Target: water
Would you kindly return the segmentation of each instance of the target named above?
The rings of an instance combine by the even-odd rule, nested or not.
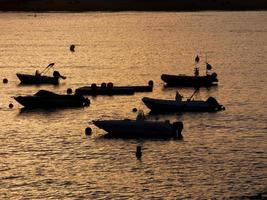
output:
[[[267,179],[267,142],[267,105],[266,77],[267,49],[267,12],[228,12],[164,13],[145,12],[93,13],[38,13],[36,18],[33,13],[0,13],[0,69],[0,79],[8,78],[9,84],[0,83],[0,118],[1,122],[0,145],[0,199],[212,199],[218,199],[251,195],[266,191]],[[205,99],[209,96],[213,96],[226,107],[225,111],[217,113],[208,113],[155,116],[165,120],[180,120],[184,122],[184,141],[172,141],[106,140],[100,137],[105,133],[89,123],[95,119],[110,119],[135,118],[135,113],[131,112],[134,107],[148,111],[140,100],[144,96],[174,99],[176,89],[164,89],[160,76],[163,73],[177,73],[192,74],[195,54],[199,54],[203,65],[206,57],[218,74],[219,86],[208,89],[201,89],[196,98]],[[138,93],[133,96],[95,97],[91,98],[91,106],[87,108],[58,110],[49,112],[39,110],[23,112],[20,105],[13,100],[11,96],[31,94],[40,89],[47,89],[60,93],[65,93],[68,87],[74,89],[88,84],[113,81],[114,85],[145,85],[149,80],[153,80],[155,84],[153,93]],[[20,86],[15,72],[34,73],[36,69],[41,70],[51,62],[56,62],[55,68],[68,78],[57,87],[51,86]],[[141,162],[135,158],[136,145],[143,145],[143,156]],[[179,92],[185,96],[190,96],[194,90],[182,87]],[[85,137],[84,130],[88,126],[92,127],[94,134],[90,137]],[[75,54],[68,50],[71,44],[76,44]],[[9,103],[15,104],[13,109],[8,108]]]

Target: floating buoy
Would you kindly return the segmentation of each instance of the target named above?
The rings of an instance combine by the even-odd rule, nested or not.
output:
[[[75,45],[70,45],[70,50],[71,52],[75,52]]]
[[[8,79],[6,78],[4,78],[3,81],[4,84],[7,84],[8,83]]]
[[[137,108],[133,108],[132,110],[133,112],[137,112]]]
[[[94,83],[92,83],[91,86],[92,89],[96,89],[97,87],[98,86]]]
[[[108,88],[113,88],[113,83],[111,82],[110,81],[107,85]]]
[[[151,80],[149,80],[148,85],[152,87],[154,84],[155,83]]]
[[[11,109],[14,107],[12,103],[10,103],[9,106],[10,110]]]
[[[106,83],[102,82],[104,83],[101,83],[101,88],[106,88],[107,84],[106,86]]]
[[[141,159],[142,155],[142,151],[141,146],[137,146],[136,151],[136,157],[137,159]]]
[[[91,135],[92,131],[93,130],[89,127],[88,126],[85,130],[85,134],[87,135]]]
[[[67,94],[72,94],[72,92],[73,92],[71,88],[68,88],[67,90]]]

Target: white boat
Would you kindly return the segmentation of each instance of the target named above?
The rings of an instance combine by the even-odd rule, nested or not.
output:
[[[125,119],[123,120],[97,120],[93,121],[93,124],[99,128],[104,130],[109,134],[105,135],[108,137],[119,138],[162,138],[160,139],[169,138],[175,138],[179,139],[183,138],[181,133],[183,128],[183,123],[181,122],[175,122],[171,124],[169,121],[164,122],[154,121],[149,121],[144,118],[144,115],[139,113],[136,120]]]

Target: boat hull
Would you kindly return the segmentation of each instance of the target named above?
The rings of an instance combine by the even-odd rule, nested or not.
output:
[[[80,107],[89,106],[90,102],[90,101],[82,96],[78,95],[60,95],[52,93],[47,93],[49,94],[38,96],[39,95],[24,96],[20,96],[14,97],[15,100],[26,108],[53,108],[72,107]]]
[[[136,92],[150,92],[153,90],[153,86],[118,86],[110,88],[108,87],[98,87],[84,86],[86,87],[81,87],[76,89],[75,92],[76,94],[87,95],[132,95]]]
[[[166,84],[166,86],[171,87],[176,86],[195,87],[207,87],[215,85],[217,85],[218,80],[216,76],[216,75],[197,76],[176,75],[174,75],[162,74],[161,77],[161,78]]]
[[[97,126],[99,128],[104,130],[109,134],[105,135],[109,137],[120,138],[177,138],[182,137],[181,132],[183,128],[183,126],[182,122],[176,122],[173,124],[171,124],[167,122],[163,122],[143,121],[129,120],[125,119],[127,120],[101,120],[93,121],[93,124]]]
[[[40,76],[42,75],[38,76],[35,75],[23,74],[18,73],[16,74],[18,78],[21,82],[21,84],[51,84],[55,85],[59,84],[59,77],[47,76]]]
[[[223,109],[223,106],[219,105],[214,105],[210,104],[205,101],[183,101],[179,102],[172,100],[155,99],[146,97],[145,96],[142,100],[145,105],[153,112],[163,113],[166,112],[214,112],[219,111]]]

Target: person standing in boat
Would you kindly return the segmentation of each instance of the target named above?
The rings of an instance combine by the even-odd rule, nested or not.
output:
[[[182,101],[183,96],[181,95],[180,94],[177,90],[176,93],[175,100],[178,102]]]
[[[35,76],[41,76],[41,72],[40,74],[39,70],[36,70],[35,72]]]

